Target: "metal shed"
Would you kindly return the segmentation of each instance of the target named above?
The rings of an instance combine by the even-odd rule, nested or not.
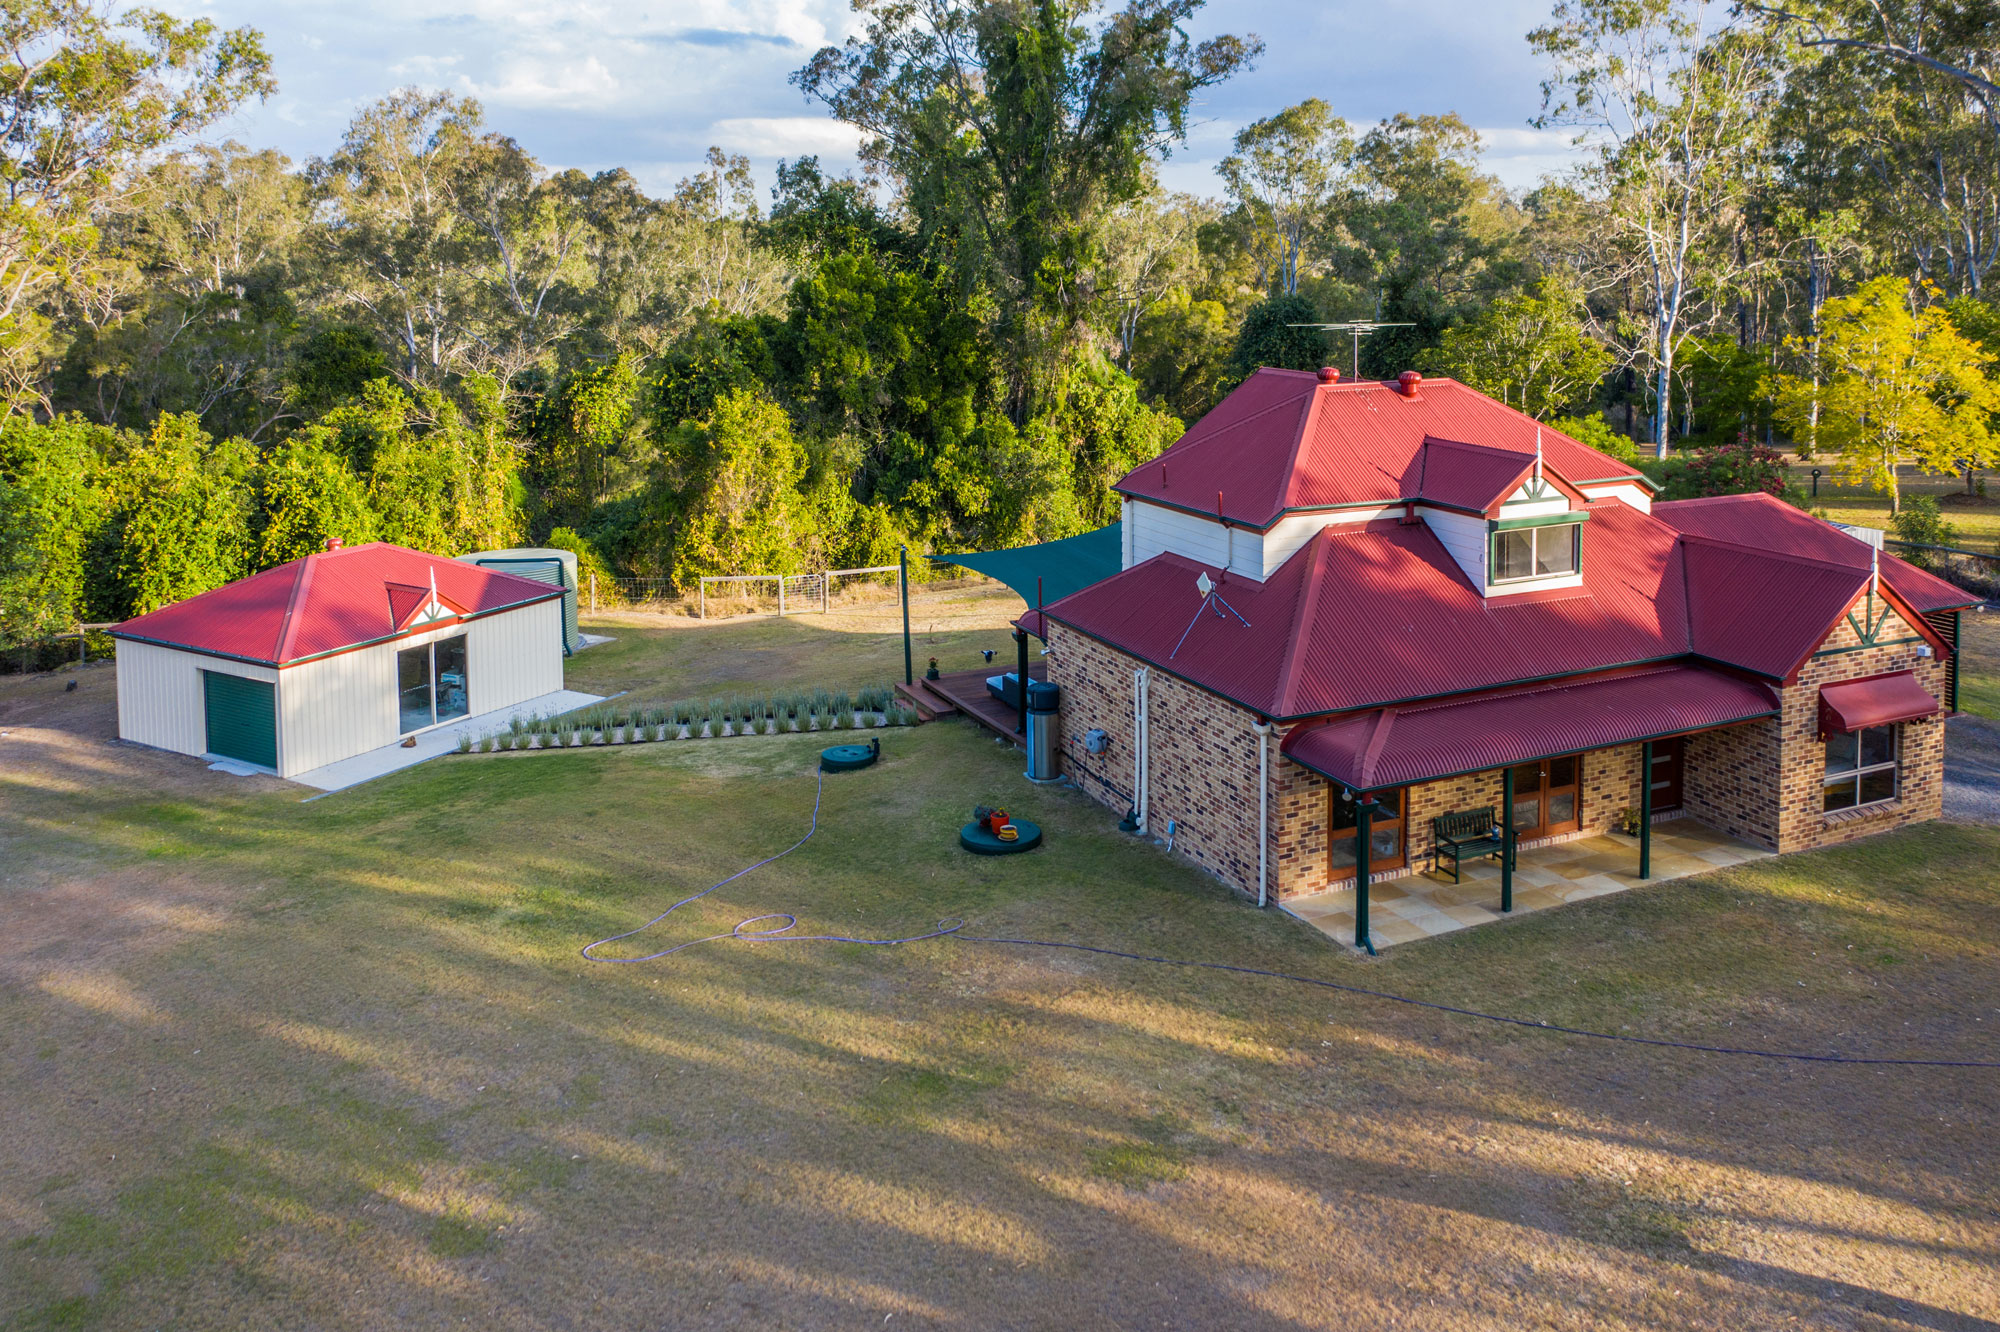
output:
[[[563,689],[563,590],[546,582],[379,542],[345,549],[330,541],[328,549],[127,621],[116,628],[120,738],[185,754],[229,759],[291,777],[445,726],[558,693]]]

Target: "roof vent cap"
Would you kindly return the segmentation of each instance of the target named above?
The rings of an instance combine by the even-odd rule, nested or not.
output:
[[[1341,371],[1335,366],[1324,366],[1318,370],[1318,380],[1323,384],[1331,384],[1338,383],[1341,377]]]
[[[1406,397],[1413,398],[1418,397],[1418,389],[1422,380],[1421,374],[1413,370],[1406,370],[1399,375],[1397,381],[1399,391]]]
[[[325,550],[329,552],[337,551],[342,548],[344,543],[342,538],[338,537],[328,537],[325,541]]]

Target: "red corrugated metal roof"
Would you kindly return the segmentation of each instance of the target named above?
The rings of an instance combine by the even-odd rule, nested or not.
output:
[[[1133,470],[1114,487],[1122,493],[1203,513],[1215,513],[1220,491],[1222,517],[1264,529],[1288,510],[1393,501],[1416,497],[1406,488],[1427,438],[1522,455],[1524,468],[1533,455],[1539,431],[1548,470],[1574,483],[1617,477],[1644,478],[1637,470],[1550,429],[1526,415],[1449,379],[1424,380],[1415,399],[1404,395],[1394,385],[1369,381],[1323,385],[1313,373],[1260,368],[1159,458]]]
[[[276,666],[395,636],[428,599],[432,585],[448,608],[468,617],[561,596],[563,591],[543,583],[385,543],[370,543],[302,558],[124,622],[111,632],[115,635]]]
[[[1414,475],[1404,477],[1404,496],[1483,513],[1513,494],[1533,470],[1533,455],[1443,440],[1425,439],[1411,468]]]
[[[1900,671],[1879,676],[1822,685],[1819,697],[1820,730],[1824,733],[1850,733],[1868,727],[1913,720],[1934,715],[1940,710],[1940,702],[1921,686],[1911,671]]]
[[[1487,692],[1431,704],[1369,711],[1290,733],[1280,750],[1293,760],[1357,790],[1381,789],[1724,725],[1776,714],[1778,701],[1767,687],[1696,666],[1674,665],[1519,689]]]
[[[1829,629],[1865,590],[1869,581],[1868,567],[1853,568],[1697,538],[1683,538],[1681,545],[1689,590],[1689,646],[1696,654],[1774,677],[1784,677],[1826,638]]]
[[[1682,533],[1824,561],[1849,568],[1868,569],[1872,550],[1868,544],[1766,493],[1755,493],[1655,503],[1652,514]],[[1884,551],[1880,559],[1881,577],[1920,613],[1978,604],[1977,597]]]
[[[1688,653],[1681,570],[1672,531],[1616,501],[1603,501],[1585,526],[1582,588],[1487,599],[1474,590],[1428,526],[1381,522],[1324,529],[1263,584],[1231,578],[1220,595],[1250,623],[1210,612],[1188,626],[1201,602],[1194,581],[1204,570],[1214,579],[1221,572],[1174,554],[1161,555],[1047,608],[1048,618],[1073,626],[1269,716],[1314,715],[1672,657]]]

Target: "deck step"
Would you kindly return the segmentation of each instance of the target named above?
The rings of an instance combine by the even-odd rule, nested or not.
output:
[[[954,715],[959,711],[954,705],[929,689],[921,681],[914,685],[908,685],[898,682],[894,687],[896,696],[914,708],[922,721],[932,721],[942,717]]]

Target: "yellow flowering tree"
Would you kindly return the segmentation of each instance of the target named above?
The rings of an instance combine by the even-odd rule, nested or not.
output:
[[[1819,384],[1798,376],[1780,376],[1774,384],[1777,419],[1797,435],[1806,432],[1817,414],[1818,450],[1834,457],[1843,478],[1889,495],[1892,515],[1900,509],[1896,468],[1907,463],[1936,474],[1950,474],[1969,465],[1991,465],[1997,448],[1990,417],[2000,410],[2000,386],[1987,376],[1988,358],[1982,349],[1959,331],[1941,304],[1914,310],[1906,282],[1888,276],[1868,283],[1849,296],[1828,301],[1821,311]],[[1801,339],[1793,338],[1787,349],[1802,356],[1806,349]]]

